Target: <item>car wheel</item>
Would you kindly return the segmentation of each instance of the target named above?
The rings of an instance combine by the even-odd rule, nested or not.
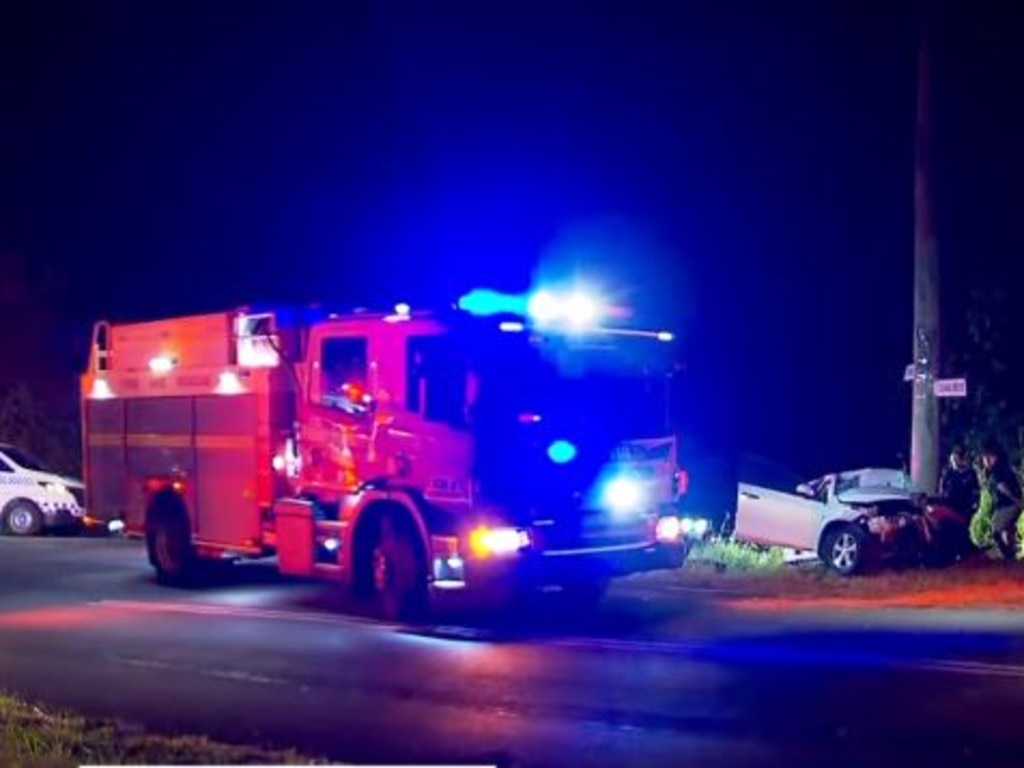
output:
[[[372,552],[373,610],[381,618],[390,621],[413,621],[421,619],[427,614],[428,596],[426,570],[417,548],[414,534],[401,516],[386,514],[381,517],[377,540]]]
[[[822,548],[822,558],[831,569],[844,576],[852,576],[861,570],[863,562],[865,534],[858,526],[847,524],[832,529],[827,533]]]
[[[43,515],[36,505],[28,501],[16,501],[9,506],[4,515],[2,528],[5,533],[16,536],[36,536],[42,533],[44,525]]]

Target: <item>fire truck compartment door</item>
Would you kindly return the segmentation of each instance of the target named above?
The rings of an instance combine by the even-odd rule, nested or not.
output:
[[[315,556],[314,549],[314,507],[310,502],[299,499],[280,499],[274,506],[278,568],[281,573],[293,575],[312,575]]]

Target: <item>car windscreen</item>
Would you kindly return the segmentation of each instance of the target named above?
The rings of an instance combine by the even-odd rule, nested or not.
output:
[[[0,451],[11,462],[19,467],[32,471],[47,471],[41,462],[28,454],[16,448],[10,447],[3,447]]]

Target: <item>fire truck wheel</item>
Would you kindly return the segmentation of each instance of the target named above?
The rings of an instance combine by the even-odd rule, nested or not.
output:
[[[426,571],[416,540],[415,533],[405,515],[388,512],[381,516],[377,537],[372,553],[373,600],[375,612],[388,621],[413,621],[423,618],[426,612],[428,599]]]
[[[26,500],[14,500],[4,512],[1,527],[4,533],[19,536],[37,536],[43,531],[43,517],[41,512],[35,504]]]
[[[190,540],[190,535],[187,522],[183,515],[164,511],[155,513],[147,526],[146,539],[149,559],[156,572],[157,580],[163,584],[177,586],[189,585],[196,573],[198,561]]]

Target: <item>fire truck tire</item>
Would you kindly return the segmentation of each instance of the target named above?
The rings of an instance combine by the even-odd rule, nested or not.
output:
[[[370,567],[372,575],[372,601],[374,613],[386,621],[416,621],[425,617],[429,603],[425,560],[415,528],[406,513],[393,510],[388,510],[379,516],[375,539],[370,555]]]
[[[198,574],[200,563],[192,545],[187,518],[184,513],[165,509],[156,509],[149,517],[146,532],[147,553],[159,583],[170,586],[192,586]]]
[[[9,504],[3,511],[0,528],[4,534],[19,536],[36,536],[43,532],[44,522],[42,513],[36,505],[28,500],[16,499]]]

